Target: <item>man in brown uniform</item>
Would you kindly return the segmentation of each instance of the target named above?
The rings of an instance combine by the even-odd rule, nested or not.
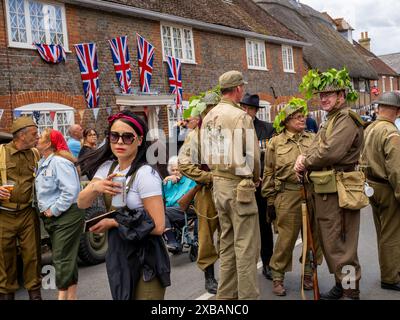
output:
[[[324,171],[331,170],[349,172],[355,171],[359,159],[363,141],[363,133],[362,120],[350,110],[346,103],[346,87],[330,84],[319,92],[322,110],[328,112],[327,119],[316,136],[315,142],[305,154],[299,156],[296,162],[295,169],[298,174],[303,172]],[[352,210],[339,208],[338,192],[323,194],[314,192],[313,194],[321,246],[328,265],[329,271],[335,275],[336,284],[327,294],[321,294],[321,299],[339,299],[343,297],[353,299],[359,299],[359,283],[361,272],[357,253],[360,222],[360,210]],[[346,284],[348,269],[351,268],[354,278],[349,287],[342,288],[342,282]]]
[[[214,235],[216,230],[220,230],[218,216],[214,204],[211,191],[212,185],[212,174],[207,165],[201,163],[201,153],[199,140],[200,134],[199,126],[197,127],[189,133],[179,153],[178,162],[180,172],[187,177],[195,181],[201,188],[196,194],[194,200],[194,205],[198,215],[198,240],[199,244],[197,262],[198,267],[205,273],[205,288],[209,293],[216,294],[217,290],[218,284],[214,276],[214,265],[219,256],[214,241]],[[192,111],[192,116],[197,116],[199,115],[203,118],[219,101],[219,96],[215,93],[211,92],[206,94],[202,101],[206,107],[204,111],[196,109]]]
[[[245,82],[241,73],[237,71],[229,71],[219,78],[222,96],[221,102],[209,112],[203,120],[201,131],[202,152],[205,160],[212,172],[213,178],[213,196],[218,215],[221,228],[220,249],[220,274],[217,299],[256,299],[259,295],[257,280],[257,264],[260,248],[260,241],[258,211],[255,196],[255,185],[259,183],[260,171],[260,151],[252,119],[238,104],[243,96]]]
[[[17,280],[17,242],[19,246],[23,263],[23,278],[31,300],[41,300],[41,274],[40,231],[39,217],[32,205],[32,200],[34,175],[38,156],[32,149],[38,142],[38,133],[36,124],[29,117],[19,117],[12,125],[13,141],[4,146],[6,169],[6,179],[13,181],[15,185],[11,193],[4,186],[0,186],[0,299],[13,300],[16,291],[19,287]]]
[[[374,195],[370,198],[377,235],[379,260],[381,272],[381,288],[400,291],[400,168],[399,164],[400,154],[400,135],[394,123],[396,118],[400,116],[400,93],[388,92],[383,94],[378,103],[379,117],[365,130],[365,144],[362,155],[362,162],[369,185],[374,189]]]

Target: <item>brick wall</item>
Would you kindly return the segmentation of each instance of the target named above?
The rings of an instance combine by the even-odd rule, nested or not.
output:
[[[44,62],[35,50],[11,48],[7,48],[7,32],[4,19],[4,2],[0,0],[0,108],[6,109],[0,124],[0,130],[9,130],[11,122],[11,110],[24,105],[39,102],[54,102],[64,104],[79,110],[85,109],[82,84],[73,44],[85,42],[93,42],[97,44],[100,80],[100,112],[96,123],[92,112],[86,111],[83,118],[76,112],[75,121],[86,126],[96,127],[102,133],[106,125],[107,114],[104,108],[108,105],[113,107],[113,111],[117,111],[114,92],[119,88],[115,75],[109,46],[107,40],[113,37],[127,34],[131,59],[131,66],[133,74],[132,87],[139,87],[136,47],[136,32],[140,33],[156,47],[151,88],[164,92],[169,92],[167,69],[167,65],[162,61],[160,23],[152,21],[93,10],[70,5],[66,5],[66,10],[69,50],[66,63],[51,65]],[[297,92],[297,88],[306,70],[303,64],[302,49],[294,48],[295,73],[283,73],[281,45],[266,43],[268,71],[247,70],[245,39],[197,30],[193,30],[196,64],[182,64],[182,77],[185,101],[192,95],[208,89],[217,84],[219,75],[228,70],[235,69],[242,71],[249,82],[246,91],[260,94],[261,98],[274,105],[286,101]],[[164,107],[160,113],[160,121],[167,131],[167,114]]]

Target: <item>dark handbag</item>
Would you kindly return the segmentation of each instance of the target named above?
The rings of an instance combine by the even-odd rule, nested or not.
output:
[[[144,208],[140,208],[131,210],[126,207],[120,209],[116,211],[115,219],[119,225],[118,229],[121,237],[126,240],[132,241],[139,242],[148,236],[155,227],[154,222],[150,216]]]

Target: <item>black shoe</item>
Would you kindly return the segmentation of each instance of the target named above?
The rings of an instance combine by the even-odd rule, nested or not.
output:
[[[211,265],[205,269],[205,288],[209,294],[216,294],[217,292],[218,284],[214,276],[214,265]]]
[[[342,288],[341,285],[336,284],[329,292],[320,294],[320,299],[323,300],[338,300],[342,298],[344,293]]]
[[[398,291],[400,291],[400,282],[395,284],[390,284],[382,282],[381,283],[381,288],[384,289]]]
[[[263,265],[262,269],[262,273],[266,279],[273,281],[271,280],[273,280],[272,276],[272,272],[269,266],[265,265]]]
[[[29,296],[29,300],[42,300],[41,294],[41,290],[40,289],[36,289],[34,290],[29,290],[28,292]]]

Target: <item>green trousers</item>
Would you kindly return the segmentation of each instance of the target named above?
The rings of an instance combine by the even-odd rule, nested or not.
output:
[[[52,247],[52,258],[56,273],[56,285],[59,290],[65,290],[72,285],[77,284],[78,280],[78,270],[77,259],[80,239],[83,229],[83,223],[85,214],[84,210],[78,208],[76,204],[73,204],[68,210],[57,217],[43,217],[44,226],[49,234]]]
[[[373,212],[374,221],[377,235],[378,251],[381,274],[381,281],[390,284],[395,284],[400,282],[400,202],[398,202],[394,196],[393,190],[390,185],[380,184],[368,181],[369,183],[374,189],[374,195],[370,200]]]
[[[30,207],[14,212],[0,210],[0,293],[14,293],[19,287],[17,279],[17,247],[19,247],[23,263],[23,271],[24,285],[27,290],[36,290],[41,288],[41,262],[40,239],[40,227],[39,218],[34,208]]]
[[[239,203],[236,199],[236,189],[239,182],[240,181],[214,177],[213,182],[214,201],[217,209],[221,228],[220,247],[220,263],[219,282],[216,299],[257,299],[259,296],[259,291],[257,279],[257,264],[261,247],[260,240],[258,210],[254,192],[250,203]]]

